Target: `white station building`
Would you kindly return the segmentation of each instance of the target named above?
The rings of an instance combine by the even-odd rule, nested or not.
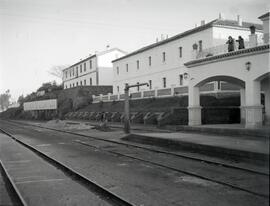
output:
[[[79,86],[98,86],[113,85],[113,71],[112,60],[119,58],[127,54],[127,53],[117,48],[113,48],[102,52],[97,53],[86,58],[82,60],[63,70],[63,81],[64,89],[73,88]]]
[[[258,39],[258,43],[262,42],[262,30],[263,28],[261,24],[256,24],[242,21],[239,15],[236,20],[230,20],[224,19],[220,14],[219,18],[208,23],[202,20],[201,25],[192,29],[172,37],[164,39],[128,54],[113,61],[113,94],[124,93],[124,89],[126,82],[130,85],[141,83],[149,83],[149,88],[141,88],[137,87],[131,89],[131,93],[142,89],[149,90],[166,88],[184,86],[188,86],[188,78],[186,78],[187,68],[184,63],[194,59],[203,58],[207,55],[211,56],[219,52],[227,52],[227,47],[226,42],[231,35],[236,40],[240,35],[245,41],[245,45],[248,46],[250,31],[250,26],[255,26]],[[236,50],[238,49],[237,43],[235,44]]]

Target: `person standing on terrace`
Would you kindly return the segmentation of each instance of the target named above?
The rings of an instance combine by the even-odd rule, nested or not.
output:
[[[234,51],[234,40],[231,36],[228,37],[228,41],[225,43],[228,44],[228,52],[230,52]]]
[[[238,42],[238,49],[240,50],[241,49],[245,49],[244,40],[240,35],[238,38],[239,39],[235,41]]]

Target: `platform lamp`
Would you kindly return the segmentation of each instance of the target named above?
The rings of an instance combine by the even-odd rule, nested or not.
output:
[[[125,114],[124,123],[124,132],[128,134],[129,132],[130,134],[130,122],[129,118],[130,114],[129,107],[129,89],[133,87],[138,87],[146,85],[148,88],[149,86],[149,84],[147,83],[142,83],[140,84],[138,83],[134,85],[128,85],[126,82],[125,86],[125,90],[124,88],[125,94],[125,99],[124,110]]]
[[[246,69],[248,71],[250,71],[251,67],[251,61],[250,63],[249,61],[245,63]]]
[[[186,71],[183,75],[183,76],[186,81],[189,77],[189,75]]]

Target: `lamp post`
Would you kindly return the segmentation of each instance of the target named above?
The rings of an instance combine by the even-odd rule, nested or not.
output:
[[[144,86],[144,85],[149,86],[149,84],[148,83],[144,83],[132,85],[128,85],[126,82],[125,86],[125,90],[124,88],[125,94],[125,99],[124,112],[125,116],[124,121],[124,132],[128,134],[129,132],[130,134],[130,122],[129,118],[130,114],[129,107],[129,89],[133,87],[137,87]]]

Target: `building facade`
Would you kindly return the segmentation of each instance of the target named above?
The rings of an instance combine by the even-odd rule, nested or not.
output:
[[[245,22],[243,22],[239,16],[236,21],[223,19],[220,15],[220,18],[212,21],[206,24],[202,21],[201,26],[195,28],[174,36],[142,48],[127,55],[113,61],[113,93],[115,94],[124,92],[124,88],[126,83],[130,85],[141,83],[148,83],[150,87],[138,88],[132,88],[131,92],[139,91],[141,89],[149,90],[183,86],[187,86],[189,81],[185,74],[187,74],[187,69],[184,63],[196,58],[200,58],[199,54],[207,48],[223,49],[227,47],[226,43],[230,35],[235,39],[238,39],[238,36],[242,36],[248,45],[248,41],[250,32],[250,26],[254,25],[257,29],[256,33],[260,38],[262,35],[262,25]],[[223,45],[223,48],[219,48],[219,45]]]
[[[108,85],[112,85],[113,81],[113,71],[112,60],[119,58],[127,54],[127,53],[117,48],[113,48],[108,50],[94,54],[85,59],[82,60],[63,70],[63,83],[64,89],[73,88],[79,86],[97,86],[101,85],[104,86]]]

